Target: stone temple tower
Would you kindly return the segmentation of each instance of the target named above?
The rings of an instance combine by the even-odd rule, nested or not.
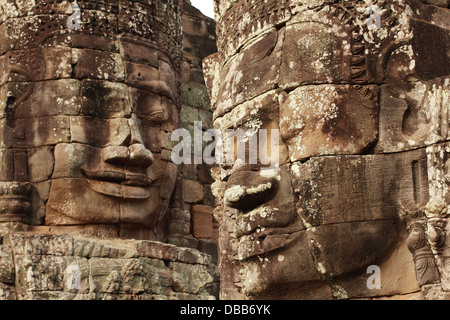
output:
[[[183,207],[180,169],[171,160],[171,133],[180,128],[181,92],[181,73],[183,57],[181,12],[179,0],[6,0],[0,2],[0,267],[0,299],[208,299],[217,297],[218,276],[211,255],[198,250],[213,252],[214,246],[204,241],[202,247],[190,231],[191,214]],[[174,233],[174,225],[187,232]]]
[[[265,163],[244,161],[222,164],[213,189],[220,205],[217,211],[220,228],[219,246],[222,299],[295,299],[410,298],[449,298],[448,204],[448,165],[450,60],[449,1],[388,0],[362,1],[319,0],[243,1],[215,0],[218,52],[204,61],[214,116],[214,126],[225,134],[229,130],[249,132],[248,141],[259,131],[266,130],[277,134],[271,149],[278,170],[270,175],[263,174]],[[252,152],[249,142],[244,149]]]

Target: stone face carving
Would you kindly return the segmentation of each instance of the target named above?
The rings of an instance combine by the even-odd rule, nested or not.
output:
[[[0,8],[0,299],[74,299],[93,300],[214,299],[218,296],[217,251],[213,236],[212,206],[213,198],[206,190],[212,182],[205,169],[199,169],[199,184],[202,194],[201,199],[192,201],[192,207],[184,207],[183,178],[178,166],[171,162],[171,133],[180,127],[180,112],[183,103],[201,108],[202,119],[211,122],[208,96],[202,78],[201,59],[214,51],[214,22],[207,20],[186,1],[170,0],[57,0],[1,0]],[[182,25],[194,21],[186,34],[193,44],[182,43]],[[208,23],[208,29],[201,29],[197,24]]]
[[[221,282],[221,297],[225,299],[315,299],[369,298],[389,296],[431,298],[446,290],[446,257],[445,253],[446,217],[428,218],[430,205],[441,198],[447,207],[446,156],[439,144],[447,139],[450,61],[448,57],[450,12],[446,1],[329,1],[319,0],[297,1],[235,1],[215,0],[219,52],[204,61],[205,74],[214,112],[214,126],[223,133],[230,129],[280,130],[278,171],[271,176],[261,174],[262,164],[224,164],[215,171],[214,193],[220,206],[214,211],[220,224]],[[367,283],[371,264],[381,269],[381,289],[371,289]],[[422,216],[409,217],[405,226],[398,214],[409,216],[418,210]]]
[[[154,2],[117,0],[104,2],[78,1],[74,4],[68,1],[7,1],[0,5],[1,80],[1,150],[2,176],[7,192],[2,193],[2,221],[22,221],[33,225],[62,226],[96,226],[100,229],[113,227],[115,234],[126,236],[128,228],[141,229],[146,233],[145,239],[156,239],[155,226],[166,214],[178,174],[178,169],[167,156],[167,144],[161,140],[179,126],[179,79],[181,59],[181,20],[177,1],[158,1]],[[67,11],[73,5],[78,6],[81,24],[77,29],[67,22],[74,18]],[[31,184],[33,191],[16,191],[18,182]],[[14,214],[21,217],[8,218]]]

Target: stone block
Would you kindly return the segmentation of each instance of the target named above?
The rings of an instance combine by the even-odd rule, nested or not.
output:
[[[286,34],[282,49],[282,62],[280,68],[280,86],[284,88],[292,88],[307,84],[330,83],[336,83],[347,82],[351,79],[351,75],[345,72],[351,68],[342,68],[342,65],[350,65],[352,55],[350,49],[351,45],[343,45],[351,42],[349,33],[343,32],[339,32],[339,27],[334,28],[329,24],[322,23],[326,14],[324,9],[317,14],[316,21],[308,21],[308,12],[304,14],[305,18],[301,12],[296,20],[303,20],[302,23],[288,25],[286,28]]]
[[[199,264],[207,266],[211,263],[211,257],[208,255],[201,252],[196,249],[190,248],[179,248],[177,251],[177,261],[190,264]]]
[[[96,148],[84,144],[74,143],[60,143],[55,146],[54,151],[54,169],[52,177],[53,179],[62,178],[70,178],[68,177],[77,178],[82,178],[84,177],[80,167],[85,164],[88,158],[91,158],[97,154],[100,155],[100,150]]]
[[[202,265],[194,265],[183,263],[176,262],[172,262],[168,265],[172,271],[173,277],[173,290],[178,293],[179,292],[183,293],[200,294],[205,293],[208,285],[212,284],[214,280],[209,271],[207,267]]]
[[[201,121],[202,125],[202,129],[205,131],[212,129],[214,129],[212,119],[213,119],[213,115],[211,111],[207,110],[198,109],[199,117],[199,121]]]
[[[168,230],[169,234],[189,235],[191,232],[191,228],[190,223],[178,220],[174,221],[171,221],[168,227]]]
[[[317,156],[341,154],[360,154],[371,147],[378,139],[378,107],[377,100],[378,92],[376,87],[368,87],[361,89],[349,86],[325,85],[316,85],[314,86],[303,86],[282,97],[280,105],[280,125],[281,135],[288,145],[291,162],[306,159],[312,156]],[[363,90],[367,90],[367,98]]]
[[[13,252],[11,246],[7,245],[0,245],[0,283],[9,284],[14,284],[15,277],[15,273],[13,256]],[[0,294],[0,298],[2,296],[1,292]]]
[[[171,292],[172,278],[170,273],[165,267],[162,261],[148,258],[130,259],[119,259],[93,258],[89,260],[90,270],[90,292],[115,294],[120,293],[136,294],[145,293],[167,295]]]
[[[5,148],[0,148],[0,179],[3,181],[13,181],[14,179],[13,174],[14,174],[12,169],[13,167],[13,157],[14,155],[13,150]],[[0,140],[2,134],[0,129]],[[1,125],[3,123],[1,122],[0,122]]]
[[[87,144],[96,147],[120,146],[130,139],[131,133],[129,124],[127,119],[123,118],[111,119],[105,119],[89,117],[70,117],[70,122],[71,142]]]
[[[160,67],[159,66],[158,51],[145,45],[136,42],[131,39],[121,38],[121,42],[123,49],[125,61],[127,61],[139,64],[150,66],[156,68]]]
[[[154,93],[158,94],[158,93],[162,92],[162,88],[161,84],[159,80],[159,72],[157,68],[150,66],[129,62],[125,62],[126,72],[126,76],[125,83],[133,87]]]
[[[201,239],[201,238],[206,239],[210,239],[213,234],[213,224],[212,222],[213,218],[212,213],[214,208],[209,206],[203,205],[192,205],[192,233],[196,238]]]
[[[212,262],[212,263],[217,264],[218,264],[218,244],[212,240],[206,239],[199,239],[199,246],[198,250],[211,256]]]
[[[140,256],[144,257],[157,259],[167,261],[176,261],[177,257],[177,250],[178,250],[175,246],[158,242],[146,241],[139,241],[135,243],[136,245],[136,249],[140,255]]]
[[[204,194],[203,185],[198,182],[190,180],[183,180],[183,191],[184,201],[190,203],[198,203],[202,201],[204,196]]]
[[[381,86],[380,101],[380,129],[379,142],[376,148],[377,152],[396,152],[418,148],[426,146],[446,140],[449,136],[448,127],[448,114],[450,91],[450,78],[439,78],[431,81],[422,81],[411,84],[404,83],[400,84],[390,84]]]
[[[293,185],[295,192],[301,199],[297,204],[297,209],[305,224],[315,226],[319,225],[358,221],[398,220],[399,199],[405,203],[418,203],[426,204],[429,198],[426,160],[427,156],[425,150],[416,150],[397,154],[382,155],[325,157],[313,158],[303,164],[293,164],[291,170],[294,176]]]
[[[82,103],[80,115],[85,116],[109,119],[114,118],[127,118],[131,116],[131,105],[128,87],[124,84],[100,80],[83,80],[81,87],[81,97]]]
[[[250,43],[246,48],[239,56],[236,60],[236,71],[235,76],[231,85],[233,94],[234,104],[236,105],[260,95],[266,92],[276,88],[280,71],[278,67],[281,62],[281,48],[284,38],[284,31],[272,30],[260,36]]]
[[[180,235],[174,234],[176,235],[169,235],[168,238],[168,242],[178,247],[195,248],[199,247],[198,246],[198,240],[195,238],[191,236],[187,235]]]
[[[183,105],[181,109],[181,122],[192,124],[197,121],[199,121],[199,110],[196,108],[185,105]]]
[[[35,147],[55,145],[59,143],[69,142],[70,138],[70,121],[68,116],[48,116],[50,117],[27,118],[16,120],[16,124],[13,131],[14,145],[18,147],[30,148]]]
[[[55,162],[52,147],[40,147],[42,148],[31,149],[28,154],[28,165],[30,180],[32,182],[41,182],[50,179],[53,173],[54,167]]]
[[[73,255],[74,245],[72,236],[62,234],[58,235],[48,234],[36,234],[21,232],[23,233],[12,233],[9,237],[9,241],[14,252],[14,255],[21,255],[25,256],[36,255],[65,256],[69,256]]]
[[[65,287],[66,269],[73,261],[74,257],[53,256],[31,255],[15,255],[16,273],[16,284],[18,291],[63,291]]]
[[[402,295],[414,292],[419,292],[420,288],[416,278],[414,262],[413,257],[405,245],[407,236],[406,231],[399,228],[398,237],[399,241],[390,247],[390,250],[380,258],[370,264],[361,268],[360,271],[356,271],[346,275],[337,276],[334,282],[344,289],[349,299],[361,297],[385,297],[381,299],[388,299],[397,295]],[[380,288],[369,289],[368,284],[375,273],[370,273],[369,266],[375,266],[379,267],[380,274]],[[350,246],[349,251],[355,250],[359,245]],[[398,296],[397,299],[408,300],[407,296],[402,297]],[[371,254],[378,250],[376,245],[374,251],[370,250]],[[400,265],[394,261],[402,261]],[[346,252],[341,258],[345,259]],[[362,228],[357,227],[356,232]],[[360,238],[364,241],[364,235]],[[324,250],[334,250],[329,248]]]
[[[125,77],[123,63],[121,56],[119,54],[110,52],[88,49],[84,49],[74,69],[75,78],[79,79],[90,78],[104,80],[115,81],[119,82],[124,81]]]
[[[133,244],[129,244],[123,241],[119,240],[105,240],[84,238],[78,237],[74,237],[74,255],[76,256],[90,258],[94,257],[105,258],[117,258],[121,259],[126,258],[133,258],[138,257],[139,253]]]
[[[183,103],[189,106],[206,110],[210,110],[210,100],[205,85],[194,82],[183,82],[181,88],[181,96]]]
[[[0,300],[15,300],[17,299],[14,286],[5,284],[4,283],[0,283]]]
[[[160,193],[160,197],[165,200],[170,200],[173,190],[174,190],[178,175],[178,168],[175,164],[168,162],[166,165],[165,170],[164,179],[161,186]]]

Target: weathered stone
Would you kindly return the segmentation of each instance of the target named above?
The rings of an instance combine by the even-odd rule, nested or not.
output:
[[[188,235],[190,235],[191,231],[191,227],[190,223],[186,223],[185,221],[177,220],[173,221],[171,221],[169,226],[168,229],[169,234]]]
[[[166,167],[165,173],[164,180],[161,186],[160,193],[160,197],[165,200],[169,200],[172,192],[174,190],[176,182],[178,175],[178,168],[175,164],[171,163],[167,163],[165,169]]]
[[[114,119],[106,119],[82,117],[70,117],[71,141],[73,143],[81,143],[90,145],[96,147],[118,146],[123,145],[126,141],[130,139],[131,132],[127,120],[122,118]]]
[[[70,138],[70,121],[68,116],[53,116],[49,117],[41,117],[29,119],[19,119],[16,121],[16,125],[14,129],[14,145],[18,147],[28,148],[55,145],[59,143],[69,142]]]
[[[212,262],[216,264],[218,263],[218,248],[217,241],[213,239],[214,240],[203,239],[199,239],[199,250],[211,256]]]
[[[120,218],[120,206],[112,199],[95,192],[90,192],[91,188],[86,180],[80,179],[53,179],[49,200],[47,204],[47,211],[45,220],[47,225],[102,224],[102,223],[109,224],[118,223]],[[77,193],[78,198],[67,198],[67,195]],[[97,210],[101,207],[103,214],[99,215]],[[95,208],[89,205],[93,203],[97,204]],[[60,202],[64,197],[69,201]]]
[[[20,291],[63,291],[64,285],[65,269],[73,259],[72,257],[36,255],[33,254],[29,255],[15,255],[16,271],[16,282],[17,286]]]
[[[96,240],[85,238],[74,238],[74,255],[76,256],[90,258],[94,257],[107,258],[134,258],[138,256],[138,250],[131,245],[120,241]]]
[[[72,57],[72,52],[70,48],[64,47],[57,48],[36,48],[29,50],[12,50],[0,58],[0,67],[3,71],[2,83],[6,82],[23,81],[39,81],[66,78],[70,78],[72,71],[72,67],[71,63]],[[14,64],[14,68],[10,66]]]
[[[177,256],[177,247],[167,244],[146,241],[144,242],[136,242],[136,248],[141,256],[151,258],[168,261],[176,261],[178,257]]]
[[[213,233],[212,217],[213,207],[202,205],[193,205],[192,208],[192,232],[195,237],[200,239],[203,238],[209,239],[212,237]]]
[[[381,87],[380,108],[380,139],[377,149],[381,152],[396,152],[426,146],[440,142],[447,139],[448,135],[448,120],[446,116],[448,114],[450,78],[442,78],[424,82],[417,82],[413,84],[396,84],[386,85]]]
[[[184,201],[190,203],[196,203],[200,202],[203,198],[204,194],[203,185],[195,181],[189,180],[184,180],[183,183],[183,189]]]
[[[354,87],[328,85],[302,86],[286,96],[281,98],[280,111],[280,127],[282,135],[288,146],[291,161],[303,160],[312,156],[340,154],[360,154],[369,148],[375,143],[378,136],[378,121],[377,88],[369,87],[359,90]],[[370,98],[364,96],[362,90],[368,90]]]
[[[178,247],[195,248],[199,247],[198,246],[198,239],[195,238],[191,236],[182,235],[178,235],[176,234],[174,235],[170,235],[167,239],[169,243],[174,245]]]
[[[211,259],[211,257],[210,256],[200,252],[198,250],[189,248],[181,248],[176,252],[178,253],[177,260],[178,261],[185,263],[192,264],[197,264],[208,265]]]
[[[209,299],[218,297],[218,276],[210,256],[196,250],[199,241],[190,234],[190,213],[173,211],[182,207],[182,185],[177,166],[170,159],[171,133],[180,127],[180,110],[183,103],[194,107],[205,131],[211,125],[209,98],[202,78],[201,59],[214,51],[214,21],[205,19],[187,3],[176,1],[157,1],[152,3],[130,0],[73,3],[66,1],[41,3],[35,1],[21,0],[14,3],[0,3],[0,178],[0,242],[0,299],[95,300]],[[182,57],[181,6],[194,20],[184,19],[183,24],[196,20],[187,31],[185,56]],[[206,175],[194,190],[193,203],[202,203],[204,187],[212,181]],[[190,60],[188,86],[181,86],[181,59]],[[79,9],[81,14],[79,27],[75,18]],[[168,233],[178,223],[180,227],[176,232]],[[179,180],[178,195],[172,194]],[[214,253],[214,245],[210,244],[207,251]],[[172,245],[159,242],[167,240],[178,244]],[[126,240],[144,239],[152,241]]]
[[[210,105],[210,102],[208,94],[204,85],[193,82],[183,82],[181,90],[183,102],[189,106],[196,107],[194,108],[208,109]]]
[[[124,81],[124,71],[122,59],[119,54],[96,50],[84,49],[81,54],[74,69],[74,74],[77,79],[89,78],[116,81]]]
[[[28,165],[30,177],[30,181],[35,182],[41,182],[50,179],[53,173],[55,160],[54,161],[53,149],[49,147],[42,147],[30,151],[28,157]]]
[[[24,256],[35,255],[64,256],[69,256],[73,255],[74,245],[73,237],[66,235],[48,235],[42,234],[12,233],[9,238],[9,240],[15,255],[20,255]]]
[[[208,271],[206,266],[200,265],[196,265],[184,264],[176,262],[170,262],[170,267],[173,272],[173,288],[175,292],[189,293],[194,294],[203,294],[206,290],[207,286],[212,283],[214,279]]]
[[[54,151],[54,156],[55,162],[53,174],[52,178],[55,179],[60,178],[77,177],[81,178],[83,176],[79,168],[80,167],[85,164],[88,158],[98,153],[93,147],[86,145],[82,144],[70,143],[60,143],[55,146]]]
[[[13,286],[7,285],[3,283],[0,283],[0,299],[3,300],[14,300],[18,299],[16,297],[15,291]]]
[[[396,220],[399,206],[399,199],[406,203],[411,202],[426,203],[429,197],[427,184],[426,155],[423,149],[400,154],[365,156],[320,157],[314,158],[304,164],[294,164],[291,169],[294,176],[294,187],[301,200],[297,204],[298,212],[306,224],[313,225],[331,224],[355,221]],[[380,175],[384,178],[379,180]]]
[[[147,258],[139,259],[131,259],[127,260],[119,259],[92,258],[89,261],[91,275],[90,276],[90,292],[118,294],[119,293],[129,293],[136,294],[140,293],[167,294],[170,292],[170,288],[172,284],[172,280],[169,272],[164,267],[164,262]]]
[[[224,136],[224,155],[234,155],[230,162],[223,162],[213,176],[216,181],[211,187],[218,206],[214,214],[220,225],[221,297],[225,299],[382,299],[388,297],[421,298],[420,287],[427,298],[442,299],[450,288],[449,249],[445,239],[449,231],[448,205],[450,197],[448,179],[447,113],[449,61],[448,57],[449,21],[448,3],[440,1],[389,1],[370,4],[359,1],[223,1],[215,2],[219,53],[204,60],[205,77],[214,112],[214,126],[223,134],[229,129],[277,129],[280,134],[278,164],[270,176],[259,166],[235,155],[234,136]],[[370,267],[380,267],[381,276],[368,274]],[[368,281],[378,279],[381,287],[373,289]]]
[[[187,106],[183,106],[180,113],[181,121],[182,122],[190,124],[194,123],[195,121],[199,121],[199,112],[197,108]]]
[[[123,38],[121,41],[125,55],[124,56],[125,60],[135,63],[151,66],[155,68],[159,68],[158,51],[150,47],[149,47],[142,43],[138,43],[130,39]]]
[[[84,116],[110,119],[111,118],[127,118],[131,116],[131,109],[129,93],[126,85],[118,83],[96,80],[83,80],[81,90],[82,104],[80,114]]]
[[[9,284],[14,284],[14,278],[15,274],[13,257],[13,253],[11,247],[7,245],[1,245],[0,248],[0,283]],[[0,296],[2,296],[1,293]]]

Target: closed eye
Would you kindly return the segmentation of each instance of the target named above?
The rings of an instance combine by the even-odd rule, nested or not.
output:
[[[164,112],[160,111],[154,111],[149,114],[145,115],[139,115],[139,117],[144,124],[151,125],[159,125],[165,121],[166,119]]]

